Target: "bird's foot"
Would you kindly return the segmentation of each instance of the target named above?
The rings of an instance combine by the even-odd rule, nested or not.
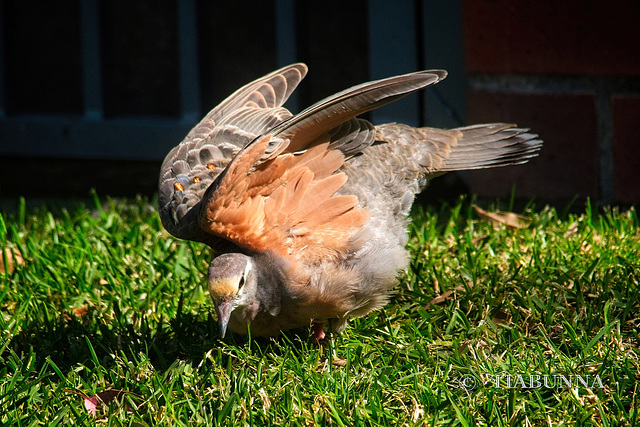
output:
[[[311,328],[311,338],[313,342],[319,343],[324,340],[326,336],[324,330],[324,325],[323,323],[319,323],[313,322]]]
[[[324,323],[313,322],[311,328],[311,340],[326,350],[327,354],[327,360],[329,360],[331,349],[331,340],[332,334],[324,332]],[[334,356],[330,358],[333,365],[338,367],[342,367],[346,366],[347,361]]]

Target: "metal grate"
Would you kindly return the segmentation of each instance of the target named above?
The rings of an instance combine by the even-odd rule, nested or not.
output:
[[[450,76],[437,93],[455,111],[464,112],[464,82],[462,75],[462,51],[460,2],[445,2],[449,6],[435,5],[425,0],[406,0],[392,3],[381,0],[360,1],[365,11],[344,15],[345,5],[338,1],[320,2],[304,6],[305,14],[300,13],[301,5],[293,0],[278,0],[262,3],[253,17],[245,10],[233,20],[223,14],[234,12],[234,6],[213,5],[203,0],[177,0],[169,4],[175,14],[175,34],[175,58],[166,59],[175,66],[175,81],[166,95],[176,94],[158,114],[151,115],[146,110],[137,115],[131,93],[113,84],[127,82],[127,75],[117,77],[110,61],[117,61],[119,52],[114,53],[112,45],[105,45],[105,22],[112,4],[98,0],[78,0],[65,6],[75,10],[64,24],[77,27],[79,76],[66,93],[80,93],[73,107],[52,111],[30,110],[30,102],[24,98],[20,108],[12,110],[10,100],[20,96],[10,90],[20,72],[15,70],[15,59],[7,45],[11,38],[7,36],[15,17],[14,1],[0,0],[1,15],[0,24],[0,155],[22,157],[116,159],[159,161],[188,131],[212,104],[260,71],[268,72],[274,67],[299,60],[309,61],[312,68],[305,89],[287,104],[293,111],[319,99],[313,88],[336,86],[338,90],[361,81],[350,82],[348,78],[314,86],[313,82],[344,75],[359,79],[361,71],[350,70],[351,65],[343,61],[327,65],[333,74],[314,69],[313,62],[322,69],[324,59],[317,56],[319,51],[328,56],[362,58],[369,68],[364,74],[376,78],[423,68],[448,67]],[[420,95],[372,114],[375,121],[402,121],[413,124],[426,123],[425,112],[438,119],[435,124],[449,126],[457,124],[436,99]],[[365,34],[369,46],[357,47],[361,40],[343,40],[343,45],[328,43],[307,33],[301,38],[300,33],[314,27],[307,24],[315,17],[314,8],[324,8],[324,19],[331,19],[332,28],[353,28],[354,19]],[[26,0],[27,8],[37,15],[43,2],[36,0]],[[430,37],[434,27],[459,37],[444,34],[446,42]],[[300,49],[299,43],[314,42],[314,48]],[[208,45],[216,35],[220,35],[221,45]],[[242,19],[247,19],[247,28],[237,28]],[[29,76],[37,83],[37,72],[30,72]],[[163,93],[152,93],[148,102]],[[132,3],[156,5],[154,1]],[[230,44],[240,38],[240,47]],[[46,69],[36,70],[44,75]]]

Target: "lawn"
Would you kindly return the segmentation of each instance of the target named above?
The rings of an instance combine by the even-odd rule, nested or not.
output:
[[[355,321],[325,349],[311,343],[307,331],[289,332],[273,340],[230,336],[222,342],[204,280],[209,254],[201,245],[177,240],[163,231],[151,200],[114,201],[96,198],[89,206],[70,209],[27,209],[22,201],[15,213],[0,216],[0,247],[4,248],[0,282],[0,424],[20,426],[45,425],[175,426],[186,425],[534,425],[638,425],[640,370],[640,296],[640,235],[637,211],[612,209],[597,211],[587,203],[574,214],[529,204],[521,213],[522,218],[500,217],[496,223],[474,209],[469,198],[447,206],[416,209],[411,227],[412,268],[400,278],[397,293],[384,309]],[[518,227],[501,224],[516,219]]]

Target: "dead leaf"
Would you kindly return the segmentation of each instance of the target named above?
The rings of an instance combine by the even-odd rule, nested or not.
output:
[[[333,357],[332,362],[333,365],[337,367],[345,367],[347,363],[347,361],[348,360],[335,357]]]
[[[0,254],[0,273],[8,272],[10,274],[14,272],[16,265],[24,265],[24,260],[19,250],[15,248],[7,247],[3,249],[4,254]],[[7,265],[5,267],[5,256],[7,261]]]
[[[509,314],[501,310],[497,311],[491,320],[495,326],[506,324],[510,322],[510,318]]]
[[[499,211],[495,212],[488,212],[476,205],[471,206],[479,217],[490,222],[494,227],[498,227],[501,224],[514,228],[526,228],[530,222],[529,218],[510,212],[503,212]]]
[[[470,347],[469,341],[465,341],[458,349],[458,354],[461,355],[465,354],[469,349]]]
[[[462,290],[465,288],[461,286],[459,286],[451,290],[445,291],[445,292],[431,300],[428,304],[427,306],[432,305],[437,305],[442,303],[447,300],[452,299],[452,296],[455,290]]]
[[[72,311],[76,316],[81,318],[87,315],[89,311],[87,307],[88,306],[79,306],[81,307],[74,308]]]
[[[136,399],[142,400],[142,396],[132,392],[115,389],[106,389],[92,396],[87,396],[80,392],[73,390],[66,390],[69,392],[83,397],[84,405],[88,412],[92,417],[96,417],[98,408],[113,401],[124,402],[128,411],[132,409],[128,402],[124,401],[126,395],[132,396]],[[134,403],[136,408],[140,408],[141,404]]]
[[[488,235],[481,235],[472,239],[471,243],[473,244],[471,245],[477,246],[485,239],[489,237]]]
[[[468,288],[472,288],[474,286],[474,282],[468,282],[466,287],[463,285],[458,286],[453,289],[444,292],[440,295],[431,300],[427,305],[427,307],[431,305],[437,305],[442,303],[455,297],[454,293],[458,291],[464,291]]]

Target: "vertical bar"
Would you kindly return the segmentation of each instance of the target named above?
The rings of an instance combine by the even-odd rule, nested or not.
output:
[[[293,63],[297,61],[296,31],[295,4],[293,0],[276,0],[276,14],[277,62],[280,67]]]
[[[99,121],[103,119],[102,80],[99,23],[98,0],[82,0],[81,5],[81,25],[82,61],[84,114],[86,119]]]
[[[7,51],[4,44],[5,43],[4,36],[4,19],[6,19],[6,15],[5,4],[4,0],[0,0],[0,118],[6,117],[5,95],[6,97],[4,83],[5,85],[5,56]]]
[[[196,0],[178,0],[178,25],[180,84],[181,102],[181,121],[187,123],[193,123],[197,122],[201,115],[200,108],[201,101],[200,97],[199,64],[197,38]]]
[[[388,1],[384,0],[369,0],[369,39],[370,75],[372,79],[377,79],[417,71],[418,63],[415,16],[415,4],[413,0]],[[417,96],[412,95],[381,108],[375,110],[370,113],[374,123],[395,122],[401,122],[415,126],[420,123],[420,106]]]
[[[298,61],[296,29],[296,10],[294,0],[276,0],[276,39],[277,61],[278,66],[281,67]],[[299,105],[300,103],[298,91],[294,91],[287,103],[287,107],[295,112],[300,110]]]
[[[600,196],[598,202],[601,207],[612,203],[615,195],[614,180],[614,138],[612,121],[613,113],[611,90],[601,83],[596,83],[595,98],[595,105],[597,121],[597,126],[596,131],[598,150],[598,164],[600,169],[599,178],[599,183]]]
[[[462,0],[437,1],[419,0],[421,2],[422,16],[422,40],[424,64],[419,64],[420,68],[433,69],[444,69],[448,71],[448,76],[443,82],[432,88],[427,89],[428,95],[425,100],[425,107],[427,124],[440,127],[457,127],[466,123],[466,77],[464,72],[463,53]]]

